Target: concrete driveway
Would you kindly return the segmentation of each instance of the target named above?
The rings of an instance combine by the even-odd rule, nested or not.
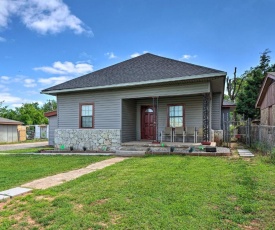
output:
[[[40,142],[26,143],[14,144],[10,144],[0,145],[0,151],[10,150],[19,149],[23,149],[37,147],[43,147],[48,145],[48,141],[43,141],[45,142]]]

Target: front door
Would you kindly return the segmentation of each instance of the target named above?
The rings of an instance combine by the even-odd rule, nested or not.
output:
[[[141,106],[141,139],[152,140],[156,139],[155,138],[156,133],[155,114],[154,108],[151,106]]]

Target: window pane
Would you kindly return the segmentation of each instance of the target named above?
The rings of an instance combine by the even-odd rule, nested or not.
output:
[[[82,117],[82,127],[86,128],[87,127],[91,128],[92,126],[92,117]]]
[[[170,127],[183,127],[183,106],[181,105],[176,105],[174,106],[169,106],[169,121]]]
[[[169,116],[174,116],[174,108],[175,107],[171,106],[169,108]]]
[[[145,112],[152,113],[153,113],[153,109],[149,108],[148,109],[147,108]]]
[[[170,118],[170,127],[175,127],[175,118]]]
[[[183,125],[183,119],[181,117],[177,117],[175,118],[174,119],[174,127],[182,127]]]
[[[91,110],[93,110],[92,105],[82,105],[82,116],[92,116],[93,115],[93,111]]]

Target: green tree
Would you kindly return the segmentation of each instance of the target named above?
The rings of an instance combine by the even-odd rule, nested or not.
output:
[[[36,102],[34,103],[28,103],[22,104],[22,106],[18,108],[15,109],[16,113],[18,114],[19,120],[23,122],[26,125],[33,125],[42,124],[46,124],[48,123],[48,119],[44,116],[44,111],[40,108],[38,103]]]
[[[42,110],[45,112],[53,111],[57,109],[57,102],[54,100],[48,100],[47,102],[42,105]]]
[[[275,70],[275,64],[271,65],[270,62],[270,56],[269,54],[270,52],[267,48],[261,55],[259,65],[255,67],[253,67],[248,71],[245,72],[243,76],[244,76],[245,80],[239,94],[238,94],[236,102],[236,109],[237,113],[242,114],[243,114],[245,118],[257,119],[260,118],[260,110],[255,108],[256,101],[258,97],[258,95],[260,91],[263,80],[267,72]]]

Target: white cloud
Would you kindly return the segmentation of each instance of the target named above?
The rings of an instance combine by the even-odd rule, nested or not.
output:
[[[133,58],[140,56],[141,54],[136,52],[136,53],[131,54],[130,57]]]
[[[92,31],[84,25],[84,24],[81,20],[71,13],[67,5],[61,0],[43,0],[45,1],[37,0],[0,0],[0,27],[7,27],[9,22],[12,16],[18,16],[27,28],[28,28],[42,34],[52,33],[53,34],[59,33],[67,29],[74,31],[74,33],[79,34],[85,33],[92,36]]]
[[[37,84],[36,84],[34,79],[24,79],[24,86],[28,88],[31,88],[37,86]]]
[[[6,42],[6,39],[0,36],[0,42]]]
[[[112,52],[108,52],[104,55],[108,56],[109,59],[114,59],[118,57]]]
[[[56,77],[44,78],[40,78],[38,81],[39,83],[47,85],[55,85],[60,84],[71,79],[71,77],[65,76],[59,76],[61,77]]]
[[[1,92],[0,95],[1,101],[4,101],[6,103],[23,103],[23,100],[21,98],[14,96],[13,97],[10,93],[4,92],[5,93]]]
[[[186,60],[190,59],[198,57],[196,56],[198,55],[193,55],[185,54],[179,59],[182,60]]]
[[[144,51],[141,53],[136,52],[130,55],[131,58],[134,58],[146,53],[148,53],[148,51]]]
[[[65,74],[82,75],[93,71],[93,66],[90,64],[84,63],[80,63],[74,64],[71,62],[64,62],[56,61],[58,62],[54,62],[52,67],[47,66],[39,67],[34,68],[34,70],[40,70],[47,73],[54,74]]]
[[[10,78],[11,77],[5,76],[1,76],[1,80],[6,81],[8,81]]]

